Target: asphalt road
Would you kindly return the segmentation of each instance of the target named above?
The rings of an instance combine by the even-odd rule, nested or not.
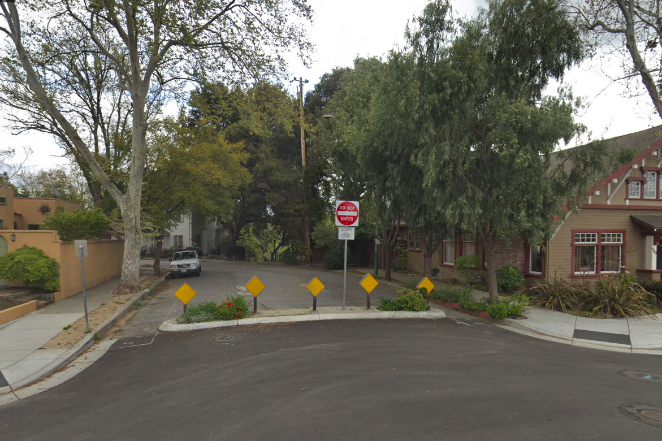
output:
[[[312,295],[304,288],[313,277],[318,277],[325,286],[324,291],[318,295],[317,307],[342,306],[343,288],[343,280],[342,273],[303,267],[288,266],[278,263],[256,263],[220,261],[202,262],[202,276],[186,276],[167,281],[157,298],[143,308],[117,337],[144,337],[156,335],[160,324],[167,319],[174,318],[182,313],[183,307],[180,301],[174,297],[174,292],[186,282],[198,293],[191,303],[213,300],[218,304],[230,296],[243,295],[252,308],[254,297],[243,288],[255,275],[265,284],[265,288],[258,297],[258,309],[312,308]],[[360,278],[355,275],[347,274],[347,306],[362,306],[366,304],[366,294],[359,284]],[[379,297],[393,297],[397,294],[391,289],[378,286],[371,295],[372,307],[376,307]]]
[[[620,405],[640,403],[662,407],[662,383],[628,378],[620,374],[624,368],[660,374],[660,359],[653,356],[613,353],[557,344],[522,336],[474,319],[447,319],[439,320],[387,320],[318,322],[229,328],[177,334],[160,334],[145,346],[123,347],[121,340],[96,363],[66,383],[38,395],[0,408],[0,440],[294,440],[662,440],[662,429],[633,420],[619,411]]]

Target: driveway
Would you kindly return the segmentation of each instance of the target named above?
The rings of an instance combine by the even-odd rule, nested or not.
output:
[[[317,307],[342,306],[343,292],[343,276],[341,272],[331,272],[321,269],[283,265],[279,263],[260,263],[221,261],[202,262],[202,273],[201,277],[187,276],[167,281],[157,298],[143,308],[124,329],[118,337],[146,337],[156,335],[159,325],[164,321],[178,316],[184,310],[181,302],[174,297],[174,292],[187,282],[197,293],[191,304],[209,300],[219,303],[230,296],[243,295],[252,307],[254,297],[243,288],[255,275],[265,284],[265,288],[258,297],[258,309],[312,308],[312,296],[305,287],[313,277],[317,277],[325,286],[324,291],[318,295]],[[347,274],[347,306],[366,306],[366,293],[359,284],[360,278],[355,275]],[[378,286],[371,294],[371,304],[374,309],[380,297],[395,297],[396,293],[393,289]]]

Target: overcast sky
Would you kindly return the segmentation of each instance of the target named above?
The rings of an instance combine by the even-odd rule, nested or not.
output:
[[[306,68],[296,58],[295,54],[289,55],[291,76],[302,77],[309,80],[305,90],[309,90],[325,72],[329,72],[335,67],[351,66],[357,56],[382,56],[396,45],[402,45],[404,30],[408,20],[421,12],[428,0],[410,0],[405,2],[390,0],[308,0],[314,11],[314,21],[308,32],[316,48],[312,66]],[[618,136],[647,128],[661,123],[646,95],[638,99],[624,97],[625,85],[618,83],[613,83],[605,72],[617,77],[618,67],[616,60],[605,62],[588,62],[571,70],[566,76],[565,83],[571,86],[575,94],[584,98],[587,107],[579,116],[579,120],[589,128],[593,138]],[[34,151],[28,162],[34,168],[48,168],[67,161],[57,156],[61,153],[50,136],[39,134],[12,136],[5,128],[0,128],[0,148],[13,147],[19,149],[26,145]],[[456,17],[475,15],[479,6],[485,3],[481,0],[452,0]],[[0,126],[5,124],[0,114]]]

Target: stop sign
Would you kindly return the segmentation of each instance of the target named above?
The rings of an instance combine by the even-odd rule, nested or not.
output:
[[[359,214],[359,201],[336,201],[336,213],[335,226],[349,226],[353,227],[358,226]]]

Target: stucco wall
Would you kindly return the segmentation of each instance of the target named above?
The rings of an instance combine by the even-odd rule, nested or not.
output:
[[[6,205],[0,205],[0,218],[3,222],[3,227],[9,229],[14,229],[14,213],[13,192],[12,188],[0,185],[0,197],[6,198]]]
[[[40,225],[44,222],[45,218],[40,212],[39,210],[42,205],[48,205],[51,213],[55,212],[56,208],[60,206],[65,207],[65,211],[68,213],[75,211],[79,205],[72,203],[49,198],[14,198],[14,211],[20,214],[20,216],[16,216],[15,220],[19,229],[27,229],[30,224]]]
[[[82,291],[82,279],[80,269],[80,259],[75,257],[74,244],[69,242],[61,242],[55,231],[45,230],[30,231],[24,230],[2,230],[0,234],[7,240],[9,253],[25,245],[42,249],[46,255],[57,260],[60,266],[60,291],[54,295],[55,302]],[[99,241],[88,241],[88,258],[84,260],[85,267],[86,287],[91,288],[120,275],[123,256],[124,242],[113,240],[101,240]],[[10,241],[12,232],[17,236],[15,242]]]

